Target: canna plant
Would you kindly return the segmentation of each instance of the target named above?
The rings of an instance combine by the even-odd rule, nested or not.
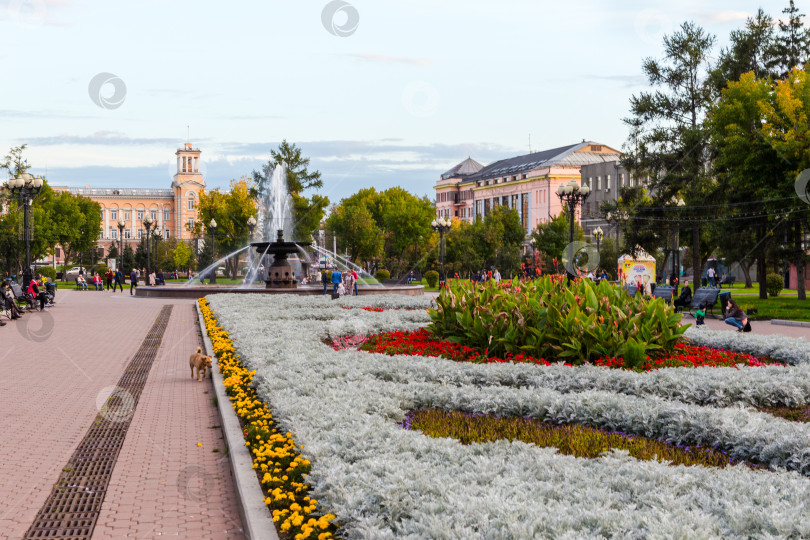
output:
[[[680,325],[681,319],[663,300],[646,298],[641,295],[632,298],[624,291],[605,282],[596,285],[588,280],[576,280],[569,286],[558,276],[545,276],[529,282],[488,282],[482,285],[462,282],[443,289],[436,301],[436,309],[428,310],[433,323],[428,327],[436,336],[446,340],[487,351],[488,355],[526,354],[537,358],[556,359],[574,364],[591,363],[602,357],[630,357],[634,363],[648,356],[654,358],[674,351],[675,345],[681,341],[689,325]]]

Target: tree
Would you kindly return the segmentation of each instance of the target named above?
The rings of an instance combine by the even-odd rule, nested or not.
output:
[[[417,263],[419,250],[418,246],[426,243],[432,234],[431,222],[435,215],[434,204],[425,197],[419,198],[399,187],[392,187],[380,194],[376,222],[384,232],[384,265],[399,277]]]
[[[136,267],[136,262],[135,255],[131,246],[130,243],[125,243],[124,246],[122,258],[122,271],[127,273]]]
[[[789,6],[781,12],[787,16],[786,20],[779,20],[779,31],[775,37],[768,51],[770,57],[767,64],[774,77],[780,79],[786,78],[792,69],[798,67],[803,67],[810,57],[810,30],[804,28],[802,20],[804,16],[795,5],[794,0],[789,0]]]
[[[262,171],[253,171],[253,182],[252,193],[259,201],[263,199],[274,170],[278,164],[283,164],[286,169],[288,190],[293,202],[293,219],[296,239],[308,239],[318,228],[325,215],[325,211],[329,204],[328,198],[324,196],[314,195],[309,199],[302,194],[307,190],[322,188],[323,182],[320,171],[309,171],[310,159],[303,156],[301,149],[294,144],[289,144],[285,138],[276,150],[270,150],[271,156],[269,162],[262,166]]]
[[[326,228],[338,237],[340,243],[348,252],[354,264],[365,264],[370,273],[370,263],[382,256],[383,240],[381,232],[368,209],[362,204],[346,204],[342,201],[340,205],[333,208],[329,217],[326,221]]]
[[[23,152],[27,147],[26,143],[18,147],[12,147],[1,163],[0,161],[0,169],[6,169],[11,177],[16,177],[26,172],[32,167],[22,156]]]
[[[708,135],[702,123],[706,111],[711,104],[712,86],[708,76],[709,58],[716,38],[692,22],[684,22],[674,34],[664,37],[665,57],[663,61],[648,58],[643,61],[643,70],[655,92],[643,92],[631,98],[631,117],[624,120],[631,129],[623,162],[632,175],[638,178],[649,178],[650,192],[656,208],[665,208],[664,212],[676,213],[679,198],[696,205],[706,200],[711,183],[707,173]],[[699,225],[696,221],[692,226],[693,274],[700,277],[702,267]],[[664,238],[668,236],[660,221],[656,222],[638,220],[637,226],[650,228]]]
[[[773,62],[772,56],[774,31],[772,18],[759,8],[755,16],[747,19],[744,29],[733,30],[730,35],[730,44],[728,48],[722,50],[717,64],[710,74],[710,78],[716,98],[730,81],[737,81],[744,73],[753,72],[756,78],[766,78],[770,72],[769,67]]]
[[[193,256],[194,254],[192,249],[187,242],[183,240],[179,240],[172,252],[172,261],[177,269],[186,270],[193,264]]]
[[[525,238],[525,231],[517,211],[506,206],[499,206],[486,216],[483,222],[484,227],[483,236],[478,245],[484,250],[482,254],[488,266],[498,268],[503,275],[513,275],[518,269],[520,264],[521,246]]]
[[[564,207],[563,212],[548,221],[538,224],[532,236],[535,242],[534,249],[540,253],[543,265],[543,269],[547,272],[551,271],[551,265],[553,258],[562,261],[565,250],[569,243],[570,231],[570,215],[567,207]],[[575,222],[574,241],[581,241],[584,237],[583,231],[579,223]]]
[[[108,251],[107,256],[108,259],[113,259],[117,260],[118,258],[118,248],[116,243],[113,243]]]

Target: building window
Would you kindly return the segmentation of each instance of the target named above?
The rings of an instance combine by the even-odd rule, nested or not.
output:
[[[115,240],[116,238],[117,240],[117,232],[118,232],[115,228],[111,227],[110,228],[110,238]]]
[[[138,210],[137,213],[137,220],[139,221],[143,221],[144,215],[144,211],[142,210]]]
[[[131,219],[131,212],[129,211],[124,211],[124,220],[126,221],[130,221]]]
[[[127,229],[124,230],[124,238],[126,239],[130,239],[131,237],[131,230],[127,228]]]
[[[525,231],[528,235],[529,229],[529,194],[525,193],[520,195],[521,199],[521,221]]]
[[[137,239],[141,239],[143,235],[143,230],[139,228],[137,230]]]
[[[168,210],[164,210],[163,215],[163,221],[166,222],[170,221],[170,211]]]
[[[188,227],[191,229],[193,229],[195,224],[195,222],[194,218],[188,218]]]
[[[625,176],[623,173],[619,173],[618,176],[619,182],[619,186],[622,188],[626,187],[625,186]]]
[[[589,177],[588,180],[588,185],[589,189],[593,190],[593,177]]]
[[[164,235],[165,239],[169,239],[170,237],[170,231],[168,228],[164,228]]]
[[[609,191],[611,188],[611,175],[607,175],[606,178],[606,189]]]
[[[118,213],[116,209],[112,209],[114,210],[110,210],[110,219],[113,221],[117,221],[118,217]]]
[[[150,216],[153,222],[157,221],[157,210],[151,210],[150,212]]]
[[[194,210],[194,199],[191,197],[189,197],[188,202],[188,210]]]
[[[601,190],[602,188],[601,176],[597,176],[597,190]]]

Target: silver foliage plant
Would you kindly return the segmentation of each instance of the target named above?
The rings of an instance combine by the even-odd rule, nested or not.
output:
[[[272,301],[235,295],[212,295],[208,299],[248,368],[257,370],[257,388],[283,429],[291,431],[312,464],[311,484],[322,507],[337,514],[347,538],[597,538],[609,536],[636,538],[701,538],[810,537],[810,480],[804,475],[810,462],[810,428],[744,409],[739,405],[764,403],[787,395],[799,403],[807,393],[807,370],[800,368],[675,368],[642,375],[592,367],[567,368],[526,365],[473,365],[420,357],[393,357],[348,350],[335,352],[322,340],[347,334],[416,329],[429,323],[424,311],[368,312],[343,306],[427,307],[402,297],[366,298],[338,303],[323,299],[277,296]],[[427,406],[506,415],[542,416],[653,436],[683,444],[718,444],[737,457],[752,457],[776,467],[776,472],[751,470],[741,465],[724,469],[676,466],[635,460],[623,452],[611,452],[598,459],[577,459],[523,443],[500,442],[465,446],[451,439],[433,439],[397,426],[408,409]],[[771,376],[777,381],[762,391],[755,390]],[[587,382],[579,384],[572,378],[581,375]]]

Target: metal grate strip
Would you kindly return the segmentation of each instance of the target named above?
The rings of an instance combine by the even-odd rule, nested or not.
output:
[[[127,366],[105,408],[96,418],[58,478],[51,493],[23,539],[58,538],[64,540],[89,540],[93,532],[112,473],[136,407],[154,361],[172,311],[173,305],[166,305],[162,309],[139,349]]]

